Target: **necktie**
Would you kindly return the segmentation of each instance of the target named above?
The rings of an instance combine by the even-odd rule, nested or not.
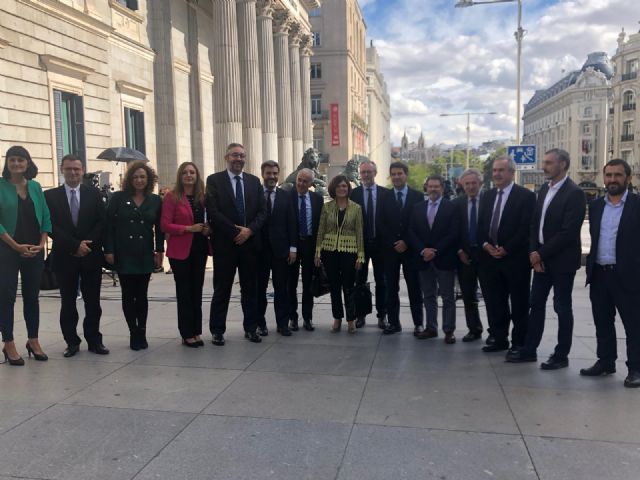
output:
[[[497,242],[498,231],[501,213],[502,200],[503,190],[498,190],[498,197],[493,213],[490,228],[490,237],[493,241],[496,246]]]
[[[402,208],[403,206],[403,193],[404,192],[401,191],[397,192],[397,201],[400,207]]]
[[[300,236],[309,236],[310,232],[308,230],[307,219],[306,196],[301,194],[300,198],[301,202],[300,203],[299,222],[299,226]]]
[[[373,199],[372,188],[367,188],[368,196],[366,210],[366,238],[371,239],[375,238],[375,225],[374,208]]]
[[[272,208],[273,208],[272,204],[271,195],[273,191],[272,190],[268,190],[266,191],[266,195],[267,211],[269,216],[271,216],[272,212]]]
[[[236,209],[237,209],[239,216],[241,225],[245,226],[245,208],[242,183],[241,176],[237,175],[234,177],[236,181],[235,198]]]
[[[73,189],[71,191],[70,205],[69,203],[70,208],[72,221],[75,227],[78,223],[79,207],[79,203],[76,191],[77,190]]]
[[[471,246],[477,246],[477,206],[476,204],[477,200],[475,197],[471,199],[471,211],[469,221],[469,240]]]
[[[430,228],[432,228],[435,219],[436,213],[437,203],[435,202],[429,202],[429,206],[427,214],[427,218],[429,225]]]

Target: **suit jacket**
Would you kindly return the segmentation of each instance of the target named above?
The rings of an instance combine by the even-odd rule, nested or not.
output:
[[[427,219],[428,201],[424,201],[415,205],[411,214],[408,233],[412,251],[419,256],[421,251],[425,248],[433,248],[437,250],[436,256],[432,261],[437,269],[452,270],[456,268],[459,231],[458,211],[455,205],[446,198],[442,198],[432,225],[430,228]],[[422,270],[427,268],[431,262],[426,262],[421,258],[417,258],[418,268]]]
[[[459,224],[458,249],[462,249],[466,254],[471,254],[471,248],[469,236],[469,220],[468,199],[468,195],[461,195],[453,200],[452,203],[456,209],[457,213],[457,217]],[[478,221],[480,216],[480,201],[482,197],[478,195],[478,199],[476,203]],[[477,225],[476,227],[476,233],[477,231]]]
[[[245,242],[244,247],[261,248],[261,231],[267,216],[266,204],[262,186],[258,177],[246,172],[243,173],[243,184],[245,219],[240,218],[235,203],[235,195],[227,169],[211,175],[207,179],[206,185],[207,193],[207,200],[206,205],[208,218],[212,231],[211,236],[213,255],[231,251],[238,246],[233,242],[240,230],[235,225],[241,225],[246,219],[246,225],[254,234]]]
[[[52,231],[50,235],[53,240],[52,249],[52,267],[54,271],[64,271],[70,266],[80,266],[84,269],[102,268],[103,262],[103,240],[106,224],[106,211],[102,196],[96,188],[80,184],[80,206],[77,226],[73,225],[69,204],[64,185],[45,191],[45,197],[51,215]],[[91,240],[91,253],[84,257],[80,258],[74,256],[82,240]]]
[[[324,203],[324,199],[320,194],[310,191],[309,190],[310,201],[311,199],[312,217],[312,240],[314,247],[316,243],[321,213]],[[293,187],[290,193],[296,224],[298,227],[299,219],[299,196],[295,187]]]
[[[188,199],[184,195],[181,202],[176,202],[173,196],[172,192],[167,192],[163,199],[162,209],[160,223],[162,231],[166,234],[166,244],[167,242],[166,257],[181,260],[186,259],[190,253],[193,240],[195,234],[190,232],[185,231],[185,227],[195,224],[195,222],[192,209]],[[209,243],[209,256],[211,253]]]
[[[381,213],[381,220],[379,224],[384,227],[381,231],[381,238],[383,246],[392,249],[395,242],[402,239],[409,246],[408,230],[411,214],[415,205],[424,201],[424,194],[408,187],[407,198],[402,208],[398,205],[393,188],[389,190],[389,194],[385,196],[385,199]]]
[[[498,230],[497,246],[502,246],[508,254],[501,260],[507,262],[520,262],[528,264],[530,224],[536,200],[535,194],[524,187],[514,184],[504,207]],[[481,247],[485,243],[494,244],[490,236],[490,228],[494,205],[498,189],[494,188],[483,194],[480,203],[480,213],[478,223],[478,243]],[[481,258],[494,259],[484,251]]]
[[[545,213],[543,231],[544,245],[539,244],[539,231],[545,198],[549,190],[549,184],[544,184],[539,191],[536,205],[531,224],[529,248],[530,252],[537,251],[540,255],[545,266],[558,273],[566,273],[574,271],[580,268],[581,258],[581,228],[586,211],[586,200],[583,190],[574,183],[571,179],[567,178],[549,204]]]
[[[617,287],[632,292],[640,292],[640,282],[636,279],[640,268],[640,249],[638,249],[638,238],[640,238],[640,198],[635,194],[629,192],[623,208],[616,239],[616,264],[615,273],[618,278]],[[589,207],[591,246],[586,262],[587,284],[591,283],[594,267],[596,263],[600,234],[600,227],[605,205],[604,197],[600,197],[590,202]]]
[[[280,258],[287,258],[290,251],[290,247],[297,247],[298,243],[298,228],[294,209],[288,192],[276,187],[275,194],[275,201],[273,205],[272,212],[265,223],[262,230],[262,237],[263,243],[266,247],[270,248],[274,256]]]
[[[382,232],[385,228],[382,218],[382,212],[384,203],[389,190],[376,184],[376,204],[374,208],[375,210],[375,238],[379,243],[382,236]],[[365,234],[368,230],[368,226],[365,201],[365,187],[361,185],[352,190],[350,199],[361,206],[363,218],[363,230]]]

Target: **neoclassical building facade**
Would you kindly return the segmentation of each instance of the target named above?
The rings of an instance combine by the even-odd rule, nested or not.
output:
[[[279,160],[285,175],[297,165],[305,148],[313,145],[310,84],[312,41],[308,10],[320,7],[319,0],[3,0],[0,4],[0,148],[20,143],[29,149],[40,170],[39,178],[45,187],[59,184],[58,163],[64,154],[75,153],[85,160],[88,171],[103,171],[105,180],[117,184],[125,165],[96,159],[99,153],[107,147],[125,145],[143,151],[157,168],[161,185],[172,185],[178,164],[189,159],[196,162],[206,175],[224,167],[224,148],[230,142],[242,142],[247,148],[247,169],[256,174],[263,159]]]

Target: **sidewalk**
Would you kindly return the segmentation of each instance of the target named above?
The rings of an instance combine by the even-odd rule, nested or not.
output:
[[[287,339],[276,335],[271,307],[268,320],[272,333],[260,344],[251,344],[242,338],[241,314],[237,295],[232,303],[226,347],[213,347],[205,320],[205,348],[194,350],[181,347],[177,334],[173,279],[169,274],[154,275],[150,288],[149,351],[134,352],[128,349],[128,336],[119,301],[119,289],[104,284],[102,333],[111,354],[102,358],[87,352],[83,342],[81,353],[70,360],[62,357],[64,347],[57,321],[59,302],[54,294],[42,299],[41,341],[51,360],[45,363],[28,360],[23,368],[0,366],[0,480],[31,479],[97,480],[207,479],[346,480],[448,479],[637,480],[640,469],[640,393],[621,386],[626,373],[624,340],[620,340],[618,374],[603,379],[580,378],[577,371],[595,361],[594,329],[582,270],[577,278],[574,295],[576,323],[570,368],[546,373],[535,364],[515,365],[504,363],[502,354],[482,354],[479,343],[448,346],[441,339],[418,341],[412,336],[406,298],[402,298],[404,333],[383,338],[372,322],[355,335],[330,333],[330,307],[327,295],[315,309],[316,332],[299,331]],[[539,355],[542,361],[554,348],[555,321],[552,314]],[[26,337],[23,320],[16,321],[16,339],[23,354]],[[204,311],[208,312],[211,289],[211,271],[206,274]],[[465,334],[463,311],[458,309],[458,338]]]

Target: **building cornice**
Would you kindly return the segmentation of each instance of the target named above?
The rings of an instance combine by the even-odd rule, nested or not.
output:
[[[95,70],[84,65],[81,65],[62,58],[49,55],[40,55],[40,60],[46,71],[55,73],[85,81],[87,76],[95,71]]]
[[[93,16],[80,11],[59,1],[53,0],[16,0],[17,2],[31,7],[53,17],[60,19],[102,37],[108,37],[114,29],[102,20],[98,19]]]
[[[153,61],[155,57],[155,53],[152,49],[125,36],[119,33],[114,31],[108,39],[110,43],[139,56],[149,61]]]
[[[109,0],[109,6],[114,10],[137,23],[142,24],[144,21],[144,17],[136,11],[130,9],[120,4],[115,0]]]
[[[116,80],[116,87],[119,92],[125,94],[141,99],[145,99],[147,95],[152,94],[153,90],[132,83],[124,80]]]
[[[185,61],[177,58],[174,58],[173,64],[176,69],[183,72],[187,74],[191,74],[191,65]]]

